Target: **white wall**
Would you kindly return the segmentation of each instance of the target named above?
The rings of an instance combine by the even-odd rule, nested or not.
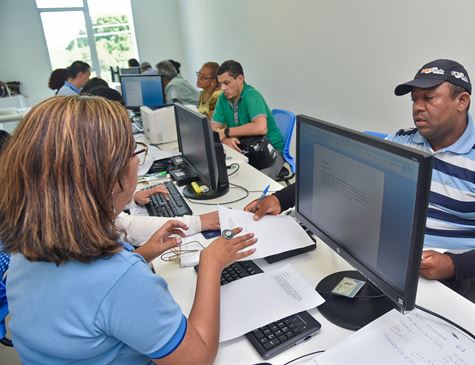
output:
[[[148,61],[153,67],[159,62],[165,59],[174,59],[180,62],[184,67],[184,57],[183,44],[181,34],[181,29],[179,25],[178,12],[176,1],[172,0],[131,0],[139,57],[139,62]]]
[[[475,79],[475,31],[474,27],[475,1],[469,1],[299,1],[208,1],[192,0],[179,2],[179,13],[187,63],[197,70],[203,62],[213,60],[219,62],[232,58],[242,62],[247,81],[259,89],[267,100],[271,108],[281,107],[361,130],[367,129],[388,132],[412,125],[409,97],[395,97],[392,91],[398,83],[410,80],[422,64],[437,58],[450,58],[460,61]]]
[[[27,96],[27,105],[33,105],[43,99],[53,95],[52,91],[46,86],[51,72],[51,68],[40,18],[34,0],[0,0],[0,81],[21,81],[23,93]]]

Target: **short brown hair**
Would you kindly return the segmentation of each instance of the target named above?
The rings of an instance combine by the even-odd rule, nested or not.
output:
[[[117,242],[120,233],[116,227],[112,191],[117,181],[122,188],[121,179],[127,171],[128,163],[135,147],[129,118],[124,106],[99,97],[83,96],[52,97],[37,105],[25,116],[2,153],[0,168],[0,238],[6,251],[23,254],[28,260],[53,262],[59,264],[72,260],[87,262],[114,254],[122,248]]]

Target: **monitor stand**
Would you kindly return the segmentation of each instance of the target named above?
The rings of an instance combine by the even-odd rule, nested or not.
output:
[[[205,200],[212,199],[225,195],[229,190],[229,185],[223,186],[219,186],[218,189],[214,190],[210,190],[206,192],[203,192],[199,194],[195,193],[190,183],[184,188],[183,193],[183,195],[188,198],[192,199],[201,200]]]
[[[318,307],[319,311],[326,319],[340,327],[351,330],[357,330],[376,319],[390,310],[396,307],[394,303],[357,271],[343,271],[334,273],[326,277],[319,282],[315,290],[325,299],[325,303]],[[333,289],[344,277],[349,277],[367,282],[359,291],[354,298],[350,298],[330,293]]]

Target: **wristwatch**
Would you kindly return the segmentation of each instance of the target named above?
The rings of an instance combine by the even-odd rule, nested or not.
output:
[[[225,128],[224,130],[224,134],[226,138],[230,138],[230,128]]]

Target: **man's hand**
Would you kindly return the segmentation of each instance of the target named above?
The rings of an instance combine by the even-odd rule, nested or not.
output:
[[[281,213],[281,207],[279,201],[275,195],[269,195],[271,196],[266,196],[263,200],[259,202],[259,198],[253,201],[244,207],[244,211],[253,212],[254,214],[254,220],[258,220],[262,218],[265,214],[273,215],[277,215]]]
[[[240,144],[240,143],[239,139],[231,137],[229,138],[224,138],[222,141],[222,143],[227,145],[240,153],[242,153],[242,152],[238,145]]]
[[[422,258],[420,270],[422,276],[428,279],[450,279],[454,277],[454,265],[453,261],[450,256],[443,254],[437,252],[432,250],[428,250],[422,252]]]
[[[220,229],[220,225],[218,211],[214,211],[209,213],[203,214],[199,216],[201,221],[201,227],[202,231],[209,230],[216,230]]]
[[[169,192],[164,184],[159,184],[161,185],[157,185],[152,188],[139,191],[135,192],[134,199],[135,203],[139,205],[144,205],[150,202],[150,196],[151,196],[157,193],[164,194],[162,195],[168,196]]]
[[[187,230],[188,226],[182,222],[175,220],[169,220],[159,229],[141,246],[134,251],[145,257],[144,258],[148,263],[166,251],[181,244],[181,237],[185,237],[183,230]]]

